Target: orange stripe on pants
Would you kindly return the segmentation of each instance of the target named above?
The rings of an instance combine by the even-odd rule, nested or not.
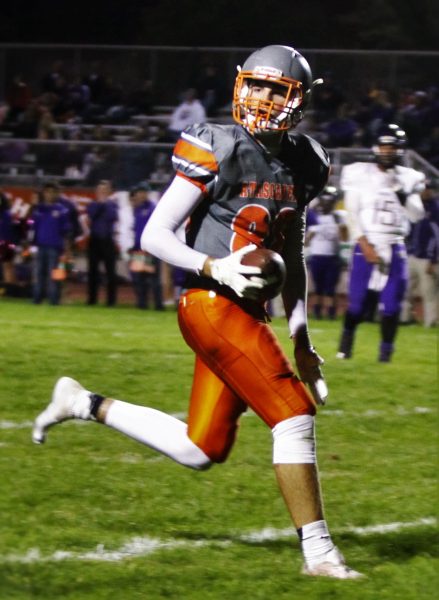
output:
[[[184,339],[197,355],[189,409],[188,428],[189,437],[215,462],[221,462],[225,460],[233,445],[240,416],[249,405],[270,428],[289,417],[306,414],[315,414],[315,407],[303,384],[295,377],[290,364],[270,326],[250,315],[234,302],[212,292],[204,290],[190,290],[181,297],[179,305],[179,323]]]

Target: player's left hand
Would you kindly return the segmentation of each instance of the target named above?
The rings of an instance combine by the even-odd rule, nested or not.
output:
[[[328,388],[320,367],[324,364],[324,360],[318,354],[312,346],[307,347],[305,346],[296,345],[294,353],[296,365],[301,379],[305,384],[307,384],[316,404],[322,405],[326,403],[326,399],[328,395]]]

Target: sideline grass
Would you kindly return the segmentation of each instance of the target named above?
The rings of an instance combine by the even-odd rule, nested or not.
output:
[[[386,364],[377,363],[378,327],[365,323],[359,330],[354,360],[340,362],[334,358],[341,322],[310,321],[313,341],[326,360],[325,372],[330,386],[330,400],[318,417],[318,448],[327,517],[337,542],[353,566],[369,575],[365,582],[339,582],[309,579],[299,575],[301,561],[296,538],[280,537],[272,539],[247,540],[241,536],[270,527],[282,530],[291,527],[271,469],[271,434],[254,415],[243,418],[239,438],[228,462],[205,473],[188,471],[117,433],[91,423],[64,423],[52,431],[45,447],[31,445],[29,423],[48,400],[54,381],[63,374],[71,375],[98,392],[176,413],[185,413],[190,389],[193,357],[179,334],[175,312],[141,312],[131,307],[33,306],[21,301],[0,300],[0,470],[1,474],[0,515],[0,599],[135,600],[139,599],[214,600],[288,598],[378,600],[430,600],[438,586],[437,533],[432,521],[398,531],[360,535],[353,528],[398,522],[409,523],[437,516],[437,332],[417,326],[400,328],[394,362]],[[169,548],[116,562],[77,559],[97,549],[116,550],[137,536],[171,542]],[[275,319],[272,324],[287,350],[289,343],[283,319]],[[31,549],[39,549],[40,560],[19,562]],[[57,551],[71,552],[73,557],[62,559]]]

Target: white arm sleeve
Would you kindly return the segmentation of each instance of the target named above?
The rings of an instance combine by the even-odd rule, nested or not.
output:
[[[421,198],[418,193],[411,193],[407,198],[405,207],[409,220],[413,223],[422,219],[425,215],[425,211],[423,203]]]
[[[202,268],[208,255],[199,252],[187,246],[181,238],[181,228],[191,214],[201,201],[203,197],[202,191],[194,184],[180,177],[176,176],[162,197],[145,227],[141,237],[141,248],[171,265],[195,272]]]

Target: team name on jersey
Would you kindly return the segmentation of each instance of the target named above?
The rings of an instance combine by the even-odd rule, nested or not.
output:
[[[279,201],[289,201],[293,202],[297,200],[294,195],[294,185],[292,184],[266,182],[259,183],[255,181],[251,181],[242,183],[241,190],[239,196],[243,198],[250,198],[267,199]]]

